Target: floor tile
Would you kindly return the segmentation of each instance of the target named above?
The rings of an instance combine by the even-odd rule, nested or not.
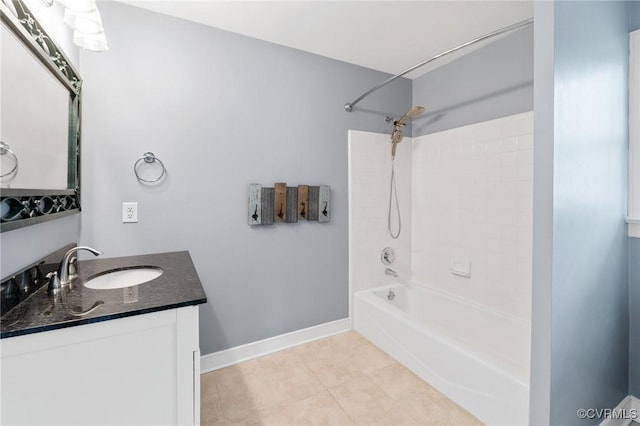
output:
[[[281,406],[269,411],[266,416],[265,422],[269,424],[284,425],[315,425],[319,426],[326,425],[353,425],[352,421],[330,394],[326,390],[317,394],[292,404]]]
[[[327,339],[329,343],[337,349],[343,351],[347,351],[354,348],[364,344],[370,345],[371,343],[363,337],[358,333],[354,331],[347,331],[349,332],[342,333],[332,336]]]
[[[314,354],[318,352],[324,352],[331,351],[335,350],[335,346],[331,344],[330,338],[326,338],[300,345],[287,350],[287,351],[298,355],[304,358]]]
[[[447,418],[448,414],[445,409],[433,401],[421,396],[413,396],[396,402],[390,411],[403,413],[407,416],[412,419],[412,423],[426,426],[437,425],[447,425]]]
[[[222,411],[224,415],[225,422],[235,424],[262,424],[261,420],[264,415],[264,411],[259,408],[251,398],[241,398],[239,399],[233,399],[229,400],[221,399],[222,405]]]
[[[201,425],[206,426],[213,426],[224,425],[226,421],[222,408],[222,403],[217,395],[202,395],[201,402]]]
[[[367,424],[376,425],[383,424],[387,425],[392,424],[392,419],[385,411],[393,406],[394,401],[387,395],[368,377],[364,376],[335,387],[330,388],[329,391],[349,417],[357,424]]]
[[[226,403],[243,404],[250,404],[260,410],[268,407],[297,401],[322,391],[324,387],[313,374],[302,365],[291,369],[285,377],[280,372],[274,373],[269,371],[257,372],[236,381],[220,383],[218,389],[222,400]]]
[[[305,363],[308,367],[323,385],[328,388],[336,386],[360,378],[364,377],[364,374],[348,355],[343,353],[337,353],[330,357],[318,357],[305,360]]]
[[[331,345],[319,345],[310,350],[305,350],[299,353],[304,364],[318,379],[325,387],[332,387],[359,378],[363,376],[361,369],[355,362],[352,356],[349,352],[339,350]]]
[[[307,425],[388,425],[418,426],[439,425],[481,425],[478,420],[355,332],[347,332],[201,375],[201,417],[203,425],[219,426],[248,425],[298,426]]]
[[[235,380],[239,378],[248,376],[252,374],[258,370],[258,365],[257,360],[254,359],[247,361],[217,370],[207,374],[213,375],[213,380],[217,382],[217,383],[231,381]]]
[[[203,397],[206,396],[213,395],[217,396],[218,394],[215,378],[215,375],[212,371],[211,373],[201,374],[201,394]]]
[[[348,351],[349,357],[355,364],[359,370],[366,373],[374,371],[393,364],[398,364],[395,360],[378,348],[369,343],[365,343],[353,348]]]
[[[316,378],[314,374],[309,371],[306,368],[293,371],[287,378],[277,379],[267,378],[273,384],[272,391],[274,393],[268,396],[269,405],[273,405],[298,401],[318,393],[325,389],[321,382]]]
[[[284,376],[288,375],[290,369],[294,369],[302,367],[304,365],[301,357],[297,352],[287,350],[282,351],[267,355],[256,359],[256,369],[259,370],[260,374],[269,374],[275,376]]]

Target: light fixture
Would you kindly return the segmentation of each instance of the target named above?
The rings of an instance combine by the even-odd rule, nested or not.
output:
[[[64,23],[74,31],[73,36],[73,43],[79,47],[86,50],[98,52],[108,51],[108,47],[101,17],[96,4],[96,0],[56,0],[65,7],[64,16]],[[48,2],[54,0],[40,0]]]
[[[58,0],[58,2],[62,4],[66,9],[81,13],[89,13],[97,11],[97,6],[95,0]]]
[[[108,50],[108,46],[104,32],[89,34],[79,32],[75,30],[73,38],[73,43],[83,49],[96,52],[103,52]]]
[[[64,16],[64,20],[65,24],[75,31],[87,34],[93,34],[103,32],[104,30],[102,23],[101,17],[97,9],[92,12],[85,13],[76,11],[71,9],[65,9]]]
[[[64,16],[64,23],[74,31],[73,36],[73,43],[83,49],[91,51],[100,52],[107,51],[108,47],[100,14],[97,7],[95,0],[56,0],[65,7]],[[40,0],[44,7],[51,7],[55,0]]]

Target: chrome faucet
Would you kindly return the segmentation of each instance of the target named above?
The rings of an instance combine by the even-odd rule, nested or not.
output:
[[[48,275],[49,279],[48,292],[51,294],[56,294],[62,289],[68,286],[71,281],[75,278],[69,271],[73,254],[81,250],[86,250],[97,256],[103,253],[88,246],[78,246],[80,247],[75,247],[66,252],[62,259],[56,272],[52,272]]]
[[[398,273],[392,269],[390,268],[386,268],[385,271],[385,275],[389,275],[392,276],[396,278],[398,277]]]

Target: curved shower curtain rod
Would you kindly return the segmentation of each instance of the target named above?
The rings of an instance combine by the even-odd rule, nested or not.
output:
[[[455,47],[440,53],[413,66],[398,74],[393,76],[376,86],[367,91],[353,101],[344,105],[345,111],[349,112],[353,111],[354,107],[367,96],[381,88],[400,77],[433,61],[461,49],[476,43],[499,35],[511,31],[518,29],[533,23],[534,19],[530,18],[500,29],[459,45]]]

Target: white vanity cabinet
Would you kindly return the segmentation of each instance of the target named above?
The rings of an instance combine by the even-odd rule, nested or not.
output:
[[[200,420],[200,403],[198,313],[197,305],[178,308],[7,338],[0,340],[1,403],[0,408],[0,424],[5,425],[198,425]]]

